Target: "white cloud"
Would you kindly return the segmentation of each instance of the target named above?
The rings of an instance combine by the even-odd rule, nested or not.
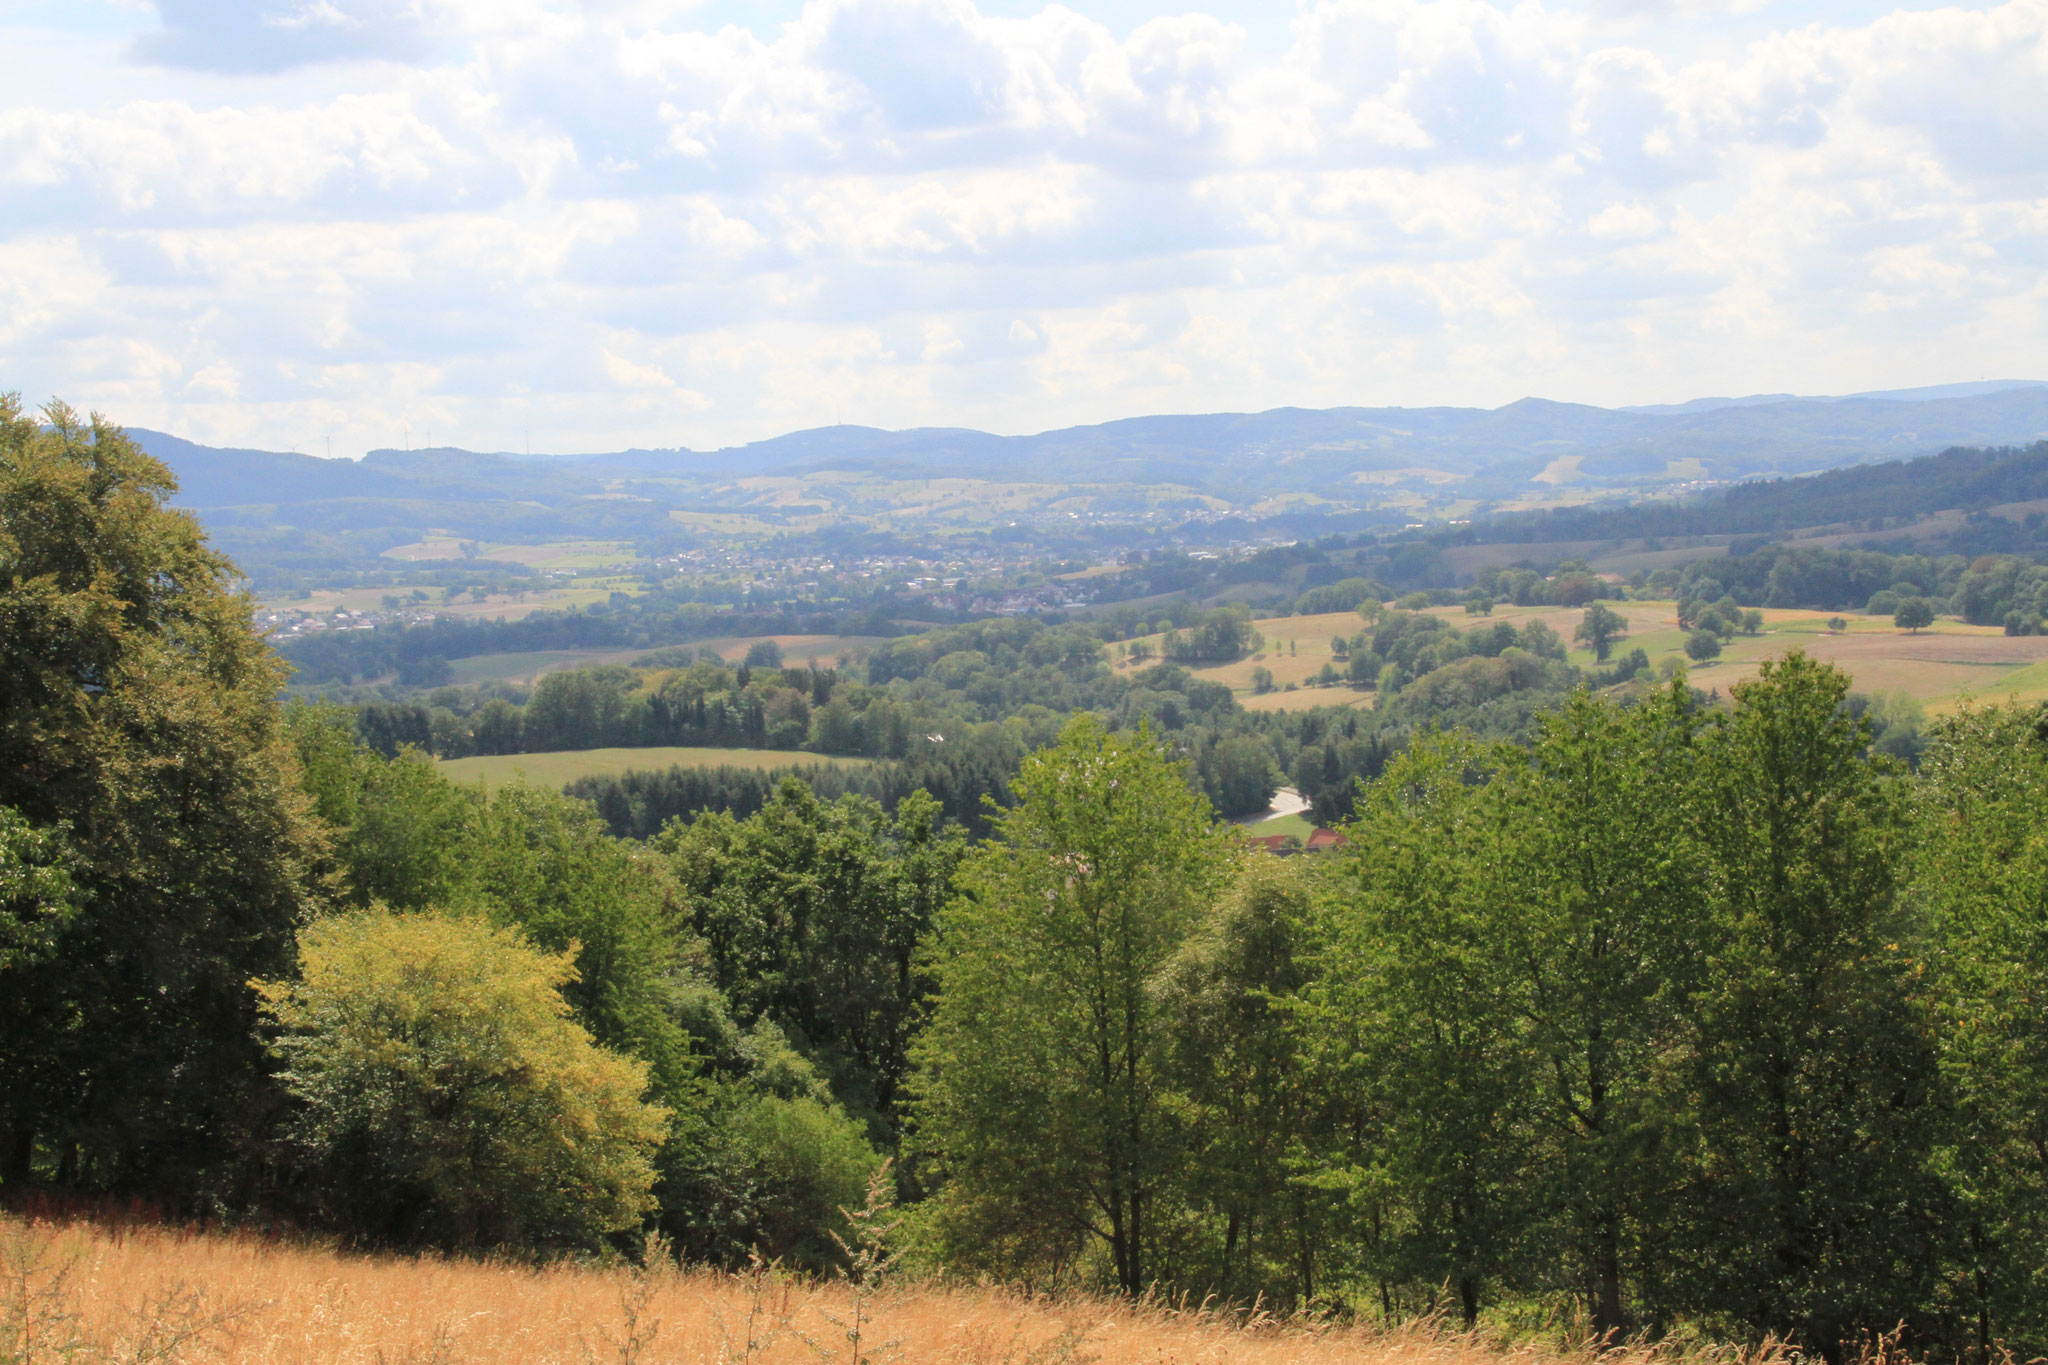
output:
[[[2039,92],[2048,81],[2048,0],[1919,9],[1778,28],[1757,0],[1325,0],[1303,3],[1282,51],[1253,42],[1241,15],[1200,5],[1121,31],[1055,3],[1020,18],[986,15],[969,0],[816,0],[779,28],[707,27],[689,0],[162,0],[134,75],[0,106],[0,386],[103,404],[122,419],[216,438],[289,444],[332,429],[339,450],[389,442],[408,411],[440,438],[501,447],[528,425],[538,448],[732,441],[831,419],[1026,428],[1154,410],[1357,402],[1499,402],[1527,392],[1611,402],[1739,389],[1850,389],[2020,370],[2048,374],[2048,139]],[[1693,45],[1685,35],[1747,13],[1741,40]]]

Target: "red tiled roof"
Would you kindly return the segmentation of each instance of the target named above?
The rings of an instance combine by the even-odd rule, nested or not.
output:
[[[1313,850],[1342,846],[1348,843],[1348,839],[1338,832],[1325,828],[1317,828],[1311,833],[1305,844],[1306,849]]]

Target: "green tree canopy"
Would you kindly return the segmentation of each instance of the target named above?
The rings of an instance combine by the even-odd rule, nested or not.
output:
[[[267,1111],[248,977],[287,965],[296,923],[320,899],[312,870],[321,848],[274,700],[285,672],[254,628],[231,564],[209,548],[191,515],[164,506],[176,486],[169,472],[111,425],[53,404],[38,419],[11,395],[0,396],[0,716],[0,798],[43,838],[64,827],[78,904],[32,970],[7,970],[0,1000],[0,1178],[19,1179],[35,1169],[72,1185],[151,1193],[183,1205],[223,1188],[228,1160]]]
[[[1597,600],[1587,608],[1574,633],[1574,641],[1592,650],[1598,661],[1604,662],[1608,659],[1615,641],[1626,636],[1628,632],[1628,619]]]
[[[53,950],[63,925],[77,909],[75,888],[66,866],[70,855],[60,830],[37,830],[12,808],[0,807],[0,982],[7,981],[10,970],[32,965]]]
[[[916,1045],[922,1072],[916,1112],[919,1136],[949,1180],[941,1219],[964,1262],[1013,1268],[1075,1255],[1091,1241],[1106,1248],[1116,1284],[1133,1293],[1149,1283],[1157,1224],[1171,1206],[1164,1193],[1182,1171],[1168,1078],[1173,1036],[1152,984],[1200,920],[1231,856],[1208,808],[1146,729],[1112,734],[1084,715],[1070,723],[1057,746],[1028,758],[1013,787],[1021,804],[997,817],[995,836],[970,854],[962,870],[963,894],[943,913],[934,968],[940,986],[931,1024]]]
[[[1929,782],[1921,817],[1916,896],[1946,948],[1939,958],[1941,1065],[1958,1113],[1945,1163],[1954,1178],[1963,1308],[1976,1349],[1990,1360],[2003,1344],[2036,1355],[2048,1344],[2048,1076],[2048,1016],[2041,1008],[2041,985],[2048,980],[2048,835],[2041,816],[2048,807],[2048,713],[2037,705],[1966,709],[1935,724],[1921,770]]]
[[[1901,599],[1894,615],[1894,622],[1897,627],[1914,632],[1932,625],[1935,619],[1933,604],[1923,597],[1915,595]]]
[[[1696,1174],[1682,1201],[1691,1253],[1672,1266],[1680,1291],[1698,1310],[1738,1315],[1759,1329],[1831,1350],[1862,1330],[1884,1330],[1917,1305],[1929,1307],[1949,1210],[1934,1169],[1941,1110],[1925,943],[1899,897],[1910,828],[1906,789],[1889,759],[1869,755],[1870,724],[1845,708],[1849,678],[1795,650],[1733,688],[1735,708],[1702,738],[1699,827],[1706,846],[1711,976],[1695,1000],[1690,1086],[1698,1146]]]

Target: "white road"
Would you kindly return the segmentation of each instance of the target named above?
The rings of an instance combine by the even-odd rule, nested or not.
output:
[[[1281,787],[1277,791],[1272,803],[1267,809],[1236,818],[1235,824],[1248,825],[1283,816],[1301,813],[1307,810],[1311,803],[1292,787]]]

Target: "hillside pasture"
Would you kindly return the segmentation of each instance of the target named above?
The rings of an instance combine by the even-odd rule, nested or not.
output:
[[[442,759],[437,762],[438,771],[452,780],[469,784],[480,779],[491,788],[524,780],[531,785],[557,788],[584,777],[617,776],[629,771],[658,771],[677,766],[694,768],[747,767],[769,770],[815,765],[856,767],[872,765],[873,759],[819,755],[803,751],[741,748],[660,747],[605,748]]]

